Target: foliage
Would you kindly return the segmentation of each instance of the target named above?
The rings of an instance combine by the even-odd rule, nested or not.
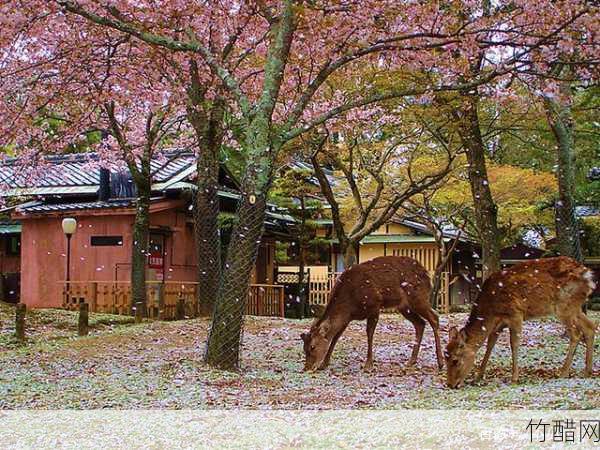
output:
[[[584,256],[595,257],[600,257],[600,217],[588,217],[582,219],[580,222],[581,241]]]
[[[280,207],[285,208],[286,214],[292,217],[296,224],[290,226],[292,235],[297,239],[298,256],[302,265],[312,263],[319,260],[319,251],[324,242],[323,238],[317,237],[318,225],[316,221],[323,215],[323,204],[319,197],[320,190],[310,169],[293,168],[284,168],[276,179],[271,194],[271,200]],[[283,256],[284,246],[278,247],[281,259],[287,259]],[[290,248],[295,249],[295,245],[287,246],[288,253]]]
[[[556,181],[551,173],[537,172],[532,169],[506,165],[489,165],[488,171],[490,187],[499,210],[499,225],[503,234],[502,239],[504,245],[510,245],[516,242],[529,230],[543,231],[553,227],[553,212],[550,207],[556,194]],[[469,232],[477,236],[477,231],[474,227],[470,213],[473,203],[468,182],[460,172],[455,173],[448,183],[437,191],[433,199],[434,204],[442,208],[459,208],[464,204],[467,208],[466,217]]]

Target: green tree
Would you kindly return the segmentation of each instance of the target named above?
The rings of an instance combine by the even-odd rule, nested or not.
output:
[[[287,212],[294,220],[293,233],[295,237],[298,250],[299,280],[301,288],[299,295],[301,304],[300,309],[303,317],[307,310],[306,286],[304,282],[305,276],[305,269],[309,261],[309,255],[312,249],[318,249],[323,243],[323,239],[317,237],[317,225],[316,220],[321,216],[323,207],[322,201],[317,197],[320,192],[319,186],[315,183],[313,174],[311,170],[298,168],[289,168],[283,170],[276,179],[271,194],[272,200],[280,206],[286,208]]]

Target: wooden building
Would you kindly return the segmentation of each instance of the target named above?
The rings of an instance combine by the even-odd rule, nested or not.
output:
[[[87,296],[89,291],[108,286],[127,293],[130,276],[133,227],[135,212],[135,193],[127,184],[131,183],[128,172],[112,173],[110,177],[101,177],[97,167],[92,170],[95,154],[78,154],[74,155],[48,158],[46,174],[31,185],[23,185],[16,171],[15,162],[9,161],[0,167],[0,183],[8,187],[2,194],[4,198],[24,200],[4,211],[11,215],[11,224],[0,225],[0,267],[5,277],[20,271],[20,301],[31,307],[60,307],[64,300],[63,292],[67,269],[67,256],[70,258],[69,271],[72,290],[80,283]],[[195,188],[195,157],[190,153],[174,152],[163,159],[152,162],[153,180],[150,213],[150,236],[147,275],[149,285],[193,286],[196,278],[196,262],[195,241],[192,211],[192,193]],[[286,215],[270,206],[265,225],[266,232],[261,244],[252,279],[253,284],[273,284],[275,266],[274,261],[275,239],[286,238]],[[220,176],[220,207],[222,211],[233,212],[238,198],[236,181],[223,167]],[[71,239],[71,252],[67,255],[67,239],[61,227],[62,220],[67,217],[77,220],[76,230]],[[100,200],[98,195],[102,187],[110,192],[109,198]],[[110,186],[101,186],[103,180],[109,180]]]

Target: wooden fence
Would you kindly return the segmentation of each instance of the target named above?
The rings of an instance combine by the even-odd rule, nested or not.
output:
[[[246,306],[246,314],[251,315],[284,317],[284,286],[278,285],[254,284],[250,286],[248,299]]]
[[[328,302],[329,294],[341,272],[335,272],[322,275],[321,274],[315,275],[311,274],[309,281],[309,303],[312,305],[320,305],[325,306]]]
[[[312,305],[318,305],[325,306],[327,303],[329,298],[329,294],[335,282],[341,273],[337,272],[327,274],[327,276],[310,276],[309,293],[309,303]],[[445,271],[442,275],[440,290],[438,297],[433,307],[440,313],[448,313],[450,304],[449,287],[449,273]],[[430,277],[433,277],[433,272],[430,272]]]
[[[132,315],[131,282],[110,281],[106,282],[74,282],[62,282],[63,288],[63,307],[70,310],[78,310],[79,304],[83,302],[88,303],[90,312],[106,313],[122,315]],[[197,283],[189,282],[169,282],[149,281],[147,284],[148,318],[167,320],[175,319],[177,315],[177,304],[183,301],[185,317],[198,317],[197,299]],[[272,285],[252,285],[250,287],[246,310],[246,314],[253,315],[278,316],[283,317],[284,311],[284,286]]]

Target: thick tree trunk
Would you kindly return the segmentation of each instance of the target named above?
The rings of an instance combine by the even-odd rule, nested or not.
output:
[[[581,261],[582,257],[578,228],[575,215],[574,186],[574,161],[573,148],[574,144],[573,135],[573,122],[569,106],[563,105],[551,98],[545,97],[544,104],[548,121],[557,142],[557,158],[558,199],[555,206],[555,217],[557,244],[558,252],[562,255],[571,257]],[[570,94],[568,86],[563,86],[563,93],[568,99]]]
[[[233,230],[224,272],[215,307],[207,347],[206,360],[209,365],[226,370],[233,370],[239,368],[239,357],[243,320],[252,270],[255,264],[259,244],[263,231],[266,208],[266,190],[256,194],[248,194],[254,190],[244,189],[245,194],[240,201],[237,212],[238,221]]]
[[[276,153],[272,148],[269,152],[269,123],[261,118],[248,129],[248,163],[241,190],[242,196],[238,203],[236,214],[237,222],[233,227],[224,270],[220,284],[207,344],[206,361],[211,366],[228,370],[236,370],[239,366],[243,319],[251,277],[263,232],[266,214],[267,196],[271,184],[273,164]]]
[[[212,312],[215,302],[220,282],[222,266],[221,255],[221,244],[218,224],[219,206],[218,190],[219,186],[219,153],[223,135],[224,99],[219,96],[211,100],[206,100],[206,85],[201,82],[196,61],[192,58],[190,62],[190,83],[187,88],[187,119],[194,129],[198,146],[197,153],[197,190],[195,198],[194,218],[197,265],[197,280],[198,284],[197,297],[198,312],[202,315],[207,315]]]
[[[214,158],[206,158],[206,155],[199,155],[197,164],[198,172],[197,190],[194,209],[195,237],[198,266],[197,270],[198,290],[198,306],[200,314],[207,315],[211,313],[215,303],[221,276],[221,266],[220,253],[221,247],[218,223],[219,206],[218,189],[218,180],[219,162]]]
[[[136,211],[134,223],[133,236],[131,274],[132,306],[132,312],[136,315],[142,317],[147,317],[146,275],[146,268],[149,240],[149,233],[150,219],[149,215],[150,201],[150,187],[141,187],[137,185],[138,195],[136,205]]]
[[[468,172],[474,205],[476,223],[482,247],[482,266],[484,280],[492,273],[500,269],[500,243],[497,220],[497,207],[493,199],[490,189],[485,158],[486,150],[481,133],[478,112],[478,100],[476,96],[470,95],[464,95],[461,109],[456,111],[459,122],[461,140],[466,152],[468,164]]]

